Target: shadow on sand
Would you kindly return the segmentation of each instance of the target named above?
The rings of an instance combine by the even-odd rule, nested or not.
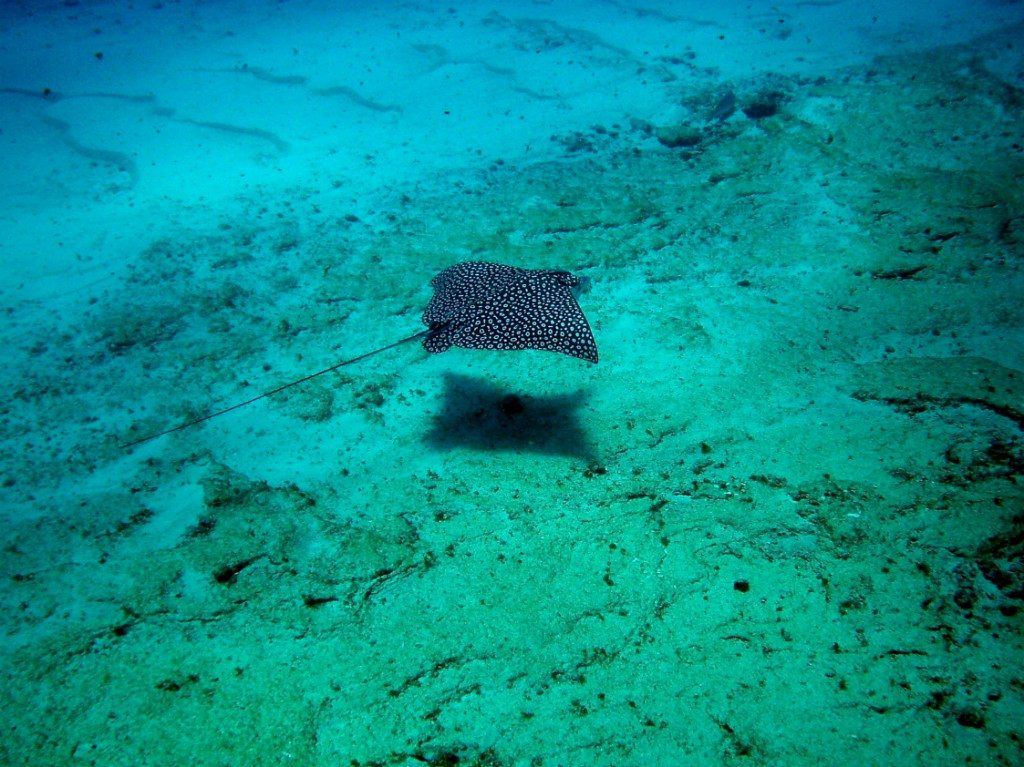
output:
[[[579,419],[578,410],[587,400],[587,392],[579,391],[567,395],[538,397],[518,394],[472,377],[447,373],[441,409],[435,417],[433,426],[424,436],[424,442],[433,448],[440,450],[463,447],[484,451],[517,451],[570,456],[592,462],[595,457],[595,452]]]

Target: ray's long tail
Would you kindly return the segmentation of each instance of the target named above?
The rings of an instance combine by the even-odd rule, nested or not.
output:
[[[348,365],[358,362],[372,356],[416,340],[427,338],[443,329],[444,323],[419,332],[388,345],[337,363],[333,365],[284,384],[246,400],[206,414],[200,417],[164,430],[122,443],[120,447],[129,448],[165,435],[180,431],[244,407],[295,386],[299,385]]]

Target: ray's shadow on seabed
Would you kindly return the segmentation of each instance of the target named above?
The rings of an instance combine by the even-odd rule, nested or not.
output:
[[[593,463],[596,453],[578,416],[579,407],[585,403],[588,396],[583,390],[564,395],[539,397],[515,392],[472,377],[458,374],[445,374],[442,404],[431,429],[423,436],[423,441],[432,448],[440,450],[462,447],[485,451],[512,451],[575,457]]]

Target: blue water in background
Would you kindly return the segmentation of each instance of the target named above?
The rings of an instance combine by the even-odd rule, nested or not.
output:
[[[1023,8],[1019,2],[575,3],[67,2],[0,7],[0,273],[6,401],[0,432],[3,764],[668,765],[726,763],[1020,763],[1024,356],[1021,287]],[[578,298],[602,353],[599,365],[544,351],[425,350],[408,343],[204,423],[125,449],[125,445],[417,333],[435,274],[465,260],[573,271],[589,286]]]

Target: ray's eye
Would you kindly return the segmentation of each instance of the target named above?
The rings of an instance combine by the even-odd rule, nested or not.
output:
[[[579,275],[577,278],[577,282],[572,288],[572,292],[574,297],[578,298],[583,295],[590,292],[592,285],[591,279],[587,276],[583,275]]]

